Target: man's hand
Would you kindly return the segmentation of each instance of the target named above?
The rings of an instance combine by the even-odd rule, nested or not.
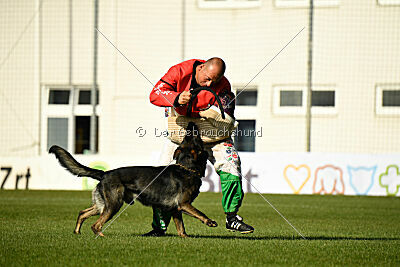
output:
[[[183,91],[179,96],[178,102],[180,105],[184,105],[188,103],[190,99],[191,95],[192,94],[188,91]]]

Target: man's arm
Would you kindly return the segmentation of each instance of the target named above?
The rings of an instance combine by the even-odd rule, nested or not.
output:
[[[179,67],[176,65],[169,69],[167,73],[158,81],[153,89],[150,94],[150,102],[155,105],[163,107],[170,107],[174,106],[174,102],[179,94],[180,94],[177,90],[176,86],[179,78]]]
[[[221,81],[220,80],[221,84],[221,88],[218,90],[217,95],[224,95],[231,92],[231,85],[227,78],[223,77]]]

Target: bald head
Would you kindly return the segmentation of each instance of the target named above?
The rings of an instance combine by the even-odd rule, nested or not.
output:
[[[200,65],[196,68],[196,75],[195,77],[197,82],[200,86],[204,86],[209,87],[214,84],[218,83],[219,81],[223,76],[226,68],[225,63],[222,59],[217,57],[213,57],[208,60],[204,63]]]
[[[215,68],[216,71],[218,71],[218,75],[221,77],[223,76],[226,68],[225,62],[220,58],[216,57],[215,57],[208,59],[204,64],[208,67],[214,66],[212,67]]]

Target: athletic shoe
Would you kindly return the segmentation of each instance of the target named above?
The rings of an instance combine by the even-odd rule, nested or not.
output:
[[[151,231],[147,233],[142,235],[144,237],[158,237],[165,236],[165,232],[161,230],[155,229],[151,230]]]
[[[234,216],[228,219],[228,216],[226,219],[226,226],[227,230],[233,231],[237,231],[243,234],[252,233],[254,230],[255,229],[251,226],[243,222],[243,218],[237,215]]]

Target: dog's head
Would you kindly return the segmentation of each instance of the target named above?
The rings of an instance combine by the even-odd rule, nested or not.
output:
[[[191,122],[190,121],[186,129],[186,134],[184,139],[178,148],[175,150],[173,158],[175,159],[177,164],[181,164],[182,165],[193,170],[199,171],[200,175],[204,176],[208,157],[208,153],[204,149],[203,143],[200,137],[200,133],[198,128],[195,123]]]

